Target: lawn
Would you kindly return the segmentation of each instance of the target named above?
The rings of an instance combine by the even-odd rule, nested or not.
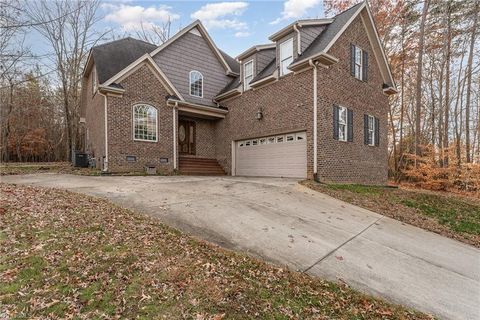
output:
[[[398,188],[340,184],[322,184],[311,181],[302,181],[303,185],[331,196],[404,222],[463,242],[480,248],[480,200],[448,193],[434,192],[415,189]]]
[[[40,319],[51,318],[102,319],[106,318],[147,319],[157,318],[174,319],[244,319],[248,318],[289,319],[429,319],[431,317],[362,294],[345,286],[276,267],[239,253],[228,251],[188,236],[164,225],[154,218],[127,210],[100,199],[59,190],[0,184],[0,318],[35,318]]]
[[[74,167],[68,162],[47,162],[43,163],[4,163],[0,164],[0,175],[16,175],[23,174],[46,173],[66,173],[86,175],[100,175],[100,171],[95,169],[87,168],[82,168]]]

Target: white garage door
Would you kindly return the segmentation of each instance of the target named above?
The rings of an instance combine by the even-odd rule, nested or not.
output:
[[[265,137],[260,137],[255,139],[236,141],[235,164],[235,174],[239,176],[259,176],[282,177],[307,178],[306,132],[298,132],[288,134]]]

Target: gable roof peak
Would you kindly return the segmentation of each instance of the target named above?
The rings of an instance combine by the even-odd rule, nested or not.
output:
[[[210,47],[219,60],[223,67],[225,68],[226,74],[231,75],[237,75],[237,72],[233,71],[232,68],[225,57],[215,44],[200,20],[197,19],[179,31],[172,37],[165,42],[156,49],[150,53],[152,57],[167,47],[171,44],[194,28],[197,27],[199,31]]]

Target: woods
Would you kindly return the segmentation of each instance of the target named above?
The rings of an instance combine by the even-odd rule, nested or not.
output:
[[[389,100],[389,153],[390,177],[397,182],[408,181],[436,189],[446,189],[453,187],[463,190],[479,188],[480,170],[480,91],[479,0],[370,0],[369,4],[397,84],[398,93]],[[99,13],[100,1],[68,1],[64,0],[25,2],[17,0],[5,0],[0,3],[0,77],[1,161],[64,161],[70,158],[72,151],[82,147],[79,106],[82,69],[90,47],[101,41],[119,36],[98,26],[102,18]],[[171,22],[169,20],[161,30],[147,31],[143,29],[132,35],[149,41],[164,42],[170,35]],[[25,43],[30,32],[35,32],[50,51],[43,56],[35,55]],[[331,16],[359,2],[355,0],[330,1],[324,0],[325,15]]]

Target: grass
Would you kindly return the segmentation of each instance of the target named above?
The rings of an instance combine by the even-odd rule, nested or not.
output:
[[[304,181],[303,184],[313,189],[354,204],[393,218],[446,236],[475,246],[480,248],[480,202],[471,198],[456,196],[452,194],[409,189],[349,184],[321,184],[310,181]]]
[[[249,319],[253,318],[270,319],[429,319],[429,316],[364,295],[345,286],[276,267],[239,253],[231,252],[192,238],[162,224],[156,219],[127,210],[100,199],[58,190],[0,184],[0,317],[16,319],[24,318],[53,319],[73,318],[78,319],[120,318],[125,319]]]
[[[144,171],[139,171],[107,173],[102,173],[101,170],[93,168],[85,168],[73,167],[71,163],[67,162],[49,162],[45,163],[6,163],[0,164],[0,176],[7,175],[35,174],[38,173],[53,173],[70,174],[94,176],[104,175],[121,176],[147,176],[148,174]],[[160,171],[155,175],[160,176],[176,174],[178,172],[171,173],[167,173]]]

